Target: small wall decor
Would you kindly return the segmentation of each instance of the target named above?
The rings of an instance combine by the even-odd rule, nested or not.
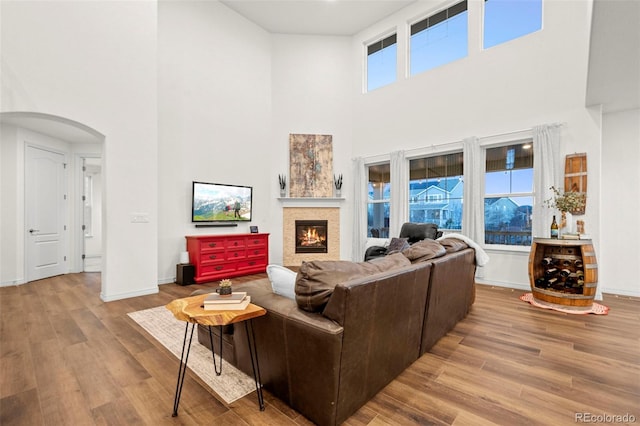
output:
[[[587,153],[577,153],[573,154],[567,155],[565,159],[565,168],[564,189],[565,193],[571,192],[574,193],[579,193],[582,200],[578,207],[567,211],[575,215],[581,215],[585,214],[587,190]]]
[[[290,148],[290,182],[289,197],[333,197],[333,178],[332,135],[289,134]]]

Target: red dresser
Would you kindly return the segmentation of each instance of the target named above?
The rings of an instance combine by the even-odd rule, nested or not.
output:
[[[269,257],[268,250],[268,243],[269,233],[254,233],[251,234],[209,235],[193,236],[186,236],[187,244],[187,249],[189,253],[190,263],[195,266],[195,275],[194,279],[196,283],[209,282],[239,276],[265,272]]]

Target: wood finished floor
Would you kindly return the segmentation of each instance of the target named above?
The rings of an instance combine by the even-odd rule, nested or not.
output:
[[[603,303],[612,308],[608,316],[570,315],[538,309],[517,299],[524,291],[478,285],[476,302],[466,319],[345,423],[350,426],[409,425],[574,425],[577,413],[594,416],[631,414],[640,424],[640,299],[606,295]],[[171,418],[178,360],[134,323],[126,313],[161,305],[203,286],[161,285],[158,294],[105,303],[100,300],[100,274],[92,273],[65,275],[13,287],[0,288],[0,425],[183,425],[302,425],[311,423],[265,391],[266,411],[258,411],[255,392],[228,406],[215,399],[190,373],[185,382],[178,418]],[[262,275],[234,279],[238,282],[266,276]],[[603,423],[615,423],[611,417]]]

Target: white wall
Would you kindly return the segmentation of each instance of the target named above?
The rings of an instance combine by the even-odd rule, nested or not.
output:
[[[397,25],[401,57],[406,46],[403,23],[423,13],[421,1],[352,38],[270,35],[217,2],[161,2],[158,6],[153,2],[0,2],[2,14],[2,111],[40,111],[74,119],[107,135],[104,147],[105,257],[102,298],[106,300],[157,291],[156,282],[172,282],[185,235],[247,231],[247,225],[224,229],[196,229],[189,223],[191,180],[254,185],[255,225],[272,234],[270,262],[281,262],[281,205],[278,199],[277,173],[288,173],[288,134],[292,132],[334,134],[334,168],[345,175],[342,235],[349,235],[352,209],[350,202],[351,157],[386,154],[398,149],[420,149],[473,136],[484,137],[530,128],[539,123],[564,122],[561,153],[587,152],[589,160],[589,200],[585,220],[596,245],[602,271],[601,290],[640,295],[636,286],[611,275],[619,259],[635,255],[617,241],[626,224],[616,225],[615,232],[604,232],[606,223],[618,223],[619,208],[611,209],[600,192],[619,170],[607,143],[628,145],[633,139],[625,135],[637,122],[637,116],[605,116],[601,150],[601,114],[584,108],[589,32],[589,2],[545,2],[545,30],[485,51],[480,51],[480,20],[471,21],[469,57],[367,94],[361,94],[363,43]],[[527,253],[492,253],[492,261],[483,272],[486,282],[528,289]],[[16,155],[2,145],[2,240],[16,212],[6,209],[5,196],[15,191],[5,177],[17,171],[5,168],[5,156]],[[150,224],[131,224],[131,212],[149,213]],[[342,238],[342,258],[351,254],[349,238]],[[483,2],[468,3],[476,18]],[[637,156],[625,157],[627,167],[637,166]],[[2,244],[3,269],[7,251]]]
[[[545,2],[543,30],[486,50],[481,50],[481,2],[469,2],[469,54],[466,58],[409,78],[405,77],[407,39],[405,23],[423,14],[424,3],[418,3],[366,30],[354,38],[352,55],[354,59],[354,80],[360,82],[365,44],[394,28],[398,30],[399,77],[397,82],[369,93],[361,94],[361,83],[354,85],[355,97],[353,141],[353,155],[366,157],[385,154],[398,149],[411,150],[457,141],[469,136],[486,137],[528,129],[543,123],[563,123],[561,154],[557,159],[560,169],[566,153],[586,152],[589,159],[589,201],[584,219],[589,230],[595,237],[596,251],[599,244],[600,190],[599,186],[600,170],[597,160],[600,156],[599,117],[584,107],[586,86],[590,11],[587,2]],[[527,272],[528,251],[512,252],[492,251],[490,263],[480,273],[483,282],[525,289],[529,287]]]
[[[105,259],[102,277],[102,300],[109,300],[157,292],[157,225],[157,80],[156,75],[157,15],[155,2],[1,2],[2,91],[1,96],[1,112],[25,111],[46,113],[74,120],[94,129],[106,136],[104,147]],[[150,223],[137,224],[131,223],[132,212],[148,213]]]
[[[20,156],[24,156],[18,148],[18,129],[14,126],[2,124],[0,128],[0,253],[0,285],[16,284],[22,281],[25,275],[23,258],[24,248],[24,238],[17,231],[18,225],[23,224],[20,228],[24,230],[24,210],[17,207],[24,204],[24,179],[19,177],[19,164],[24,164],[24,160],[19,161]]]
[[[602,192],[601,203],[604,213],[601,218],[601,246],[598,254],[599,272],[599,283],[605,291],[617,294],[638,296],[640,292],[640,284],[637,277],[640,277],[640,248],[637,243],[640,239],[640,229],[638,215],[640,208],[640,109],[605,114],[603,118],[602,135]]]
[[[159,96],[158,102],[159,130],[159,248],[158,253],[159,283],[173,282],[180,253],[186,249],[185,235],[248,233],[249,224],[243,223],[234,228],[195,228],[191,221],[191,181],[201,181],[253,186],[253,224],[259,227],[260,232],[273,233],[277,217],[273,209],[277,185],[277,169],[273,168],[275,154],[270,141],[271,106],[271,78],[270,35],[230,9],[216,2],[186,2],[164,1],[159,3],[159,66],[158,70]],[[272,241],[280,236],[272,235]]]
[[[273,229],[277,237],[273,238],[270,245],[275,255],[271,259],[276,263],[282,263],[282,210],[283,204],[274,199],[278,196],[277,173],[285,173],[289,178],[289,133],[332,135],[333,153],[333,170],[336,175],[342,173],[344,177],[343,196],[346,200],[337,204],[340,208],[340,258],[350,260],[351,250],[352,197],[350,185],[353,108],[352,97],[348,96],[352,83],[351,74],[351,39],[347,37],[299,36],[274,35],[272,54],[273,113],[272,118],[273,128],[270,144],[274,154],[270,177],[272,192]],[[316,203],[295,205],[299,207],[318,207]]]

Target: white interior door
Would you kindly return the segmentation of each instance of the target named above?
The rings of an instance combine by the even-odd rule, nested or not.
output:
[[[62,274],[66,272],[65,219],[66,201],[65,159],[63,154],[50,151],[27,145],[25,155],[25,173],[26,249],[27,281],[31,281]]]

